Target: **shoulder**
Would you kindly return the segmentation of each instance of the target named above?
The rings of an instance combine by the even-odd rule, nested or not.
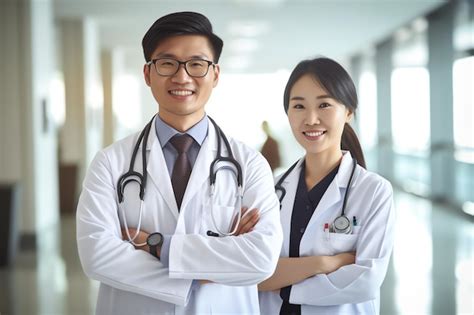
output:
[[[386,179],[380,175],[374,172],[367,170],[360,166],[357,166],[358,173],[354,185],[360,189],[367,190],[376,196],[381,194],[390,196],[393,195],[393,189],[391,183]]]
[[[241,141],[233,138],[228,136],[229,142],[235,158],[244,162],[246,161],[259,160],[264,160],[263,156],[261,155],[259,151],[253,148],[252,148]]]
[[[129,160],[133,150],[135,144],[138,138],[139,132],[137,132],[113,143],[110,145],[100,150],[96,155],[93,161],[93,164],[101,163],[105,162],[110,165],[115,165],[124,163]]]
[[[259,151],[253,148],[252,148],[240,141],[230,137],[228,137],[230,146],[232,150],[234,158],[241,164],[242,170],[244,177],[251,178],[259,178],[262,176],[268,176],[271,182],[273,183],[273,178],[271,170],[269,165],[267,161]]]

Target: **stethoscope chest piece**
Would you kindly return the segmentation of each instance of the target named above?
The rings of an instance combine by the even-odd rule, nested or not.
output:
[[[352,225],[349,219],[345,215],[341,215],[336,218],[333,223],[332,228],[333,232],[343,234],[350,234],[352,231]]]

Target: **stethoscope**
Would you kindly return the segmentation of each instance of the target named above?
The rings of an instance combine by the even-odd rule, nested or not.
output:
[[[210,230],[206,231],[208,236],[230,236],[235,234],[238,228],[241,218],[240,213],[242,205],[243,196],[242,181],[242,170],[240,164],[234,157],[231,147],[227,138],[221,129],[211,117],[207,116],[213,125],[215,129],[217,137],[217,153],[215,158],[210,165],[210,207],[212,222],[217,233]],[[143,129],[140,134],[134,147],[130,163],[129,170],[118,179],[117,190],[119,205],[123,219],[124,225],[129,242],[136,246],[143,246],[147,243],[136,244],[134,241],[139,234],[141,227],[144,197],[147,180],[147,173],[146,168],[147,164],[146,151],[147,144],[154,117]],[[216,185],[217,173],[221,170],[229,170],[235,175],[237,188],[236,203],[232,217],[231,222],[236,222],[234,228],[229,232],[222,231],[218,226],[215,219],[213,206],[216,193]],[[139,218],[135,234],[132,237],[129,232],[125,212],[122,205],[124,198],[124,193],[126,185],[132,182],[138,183],[140,189],[139,194],[140,201]],[[134,171],[134,167],[139,148],[142,142],[142,165],[143,173]],[[223,141],[228,153],[227,158],[221,154],[221,142]],[[218,165],[222,162],[226,162],[232,165]]]
[[[331,228],[333,232],[337,233],[346,234],[350,234],[352,231],[352,225],[350,220],[345,214],[347,200],[352,182],[353,177],[357,164],[356,158],[353,158],[353,165],[351,173],[345,193],[341,213],[333,222]],[[276,193],[280,192],[279,196],[280,206],[280,211],[282,206],[282,202],[286,194],[286,189],[282,185],[283,182],[296,166],[299,161],[296,161],[281,177],[275,186]]]

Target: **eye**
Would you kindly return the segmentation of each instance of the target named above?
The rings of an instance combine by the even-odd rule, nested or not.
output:
[[[205,66],[206,62],[202,60],[193,60],[189,62],[189,66],[195,68],[200,68]]]
[[[322,103],[318,106],[321,108],[327,108],[331,106],[332,105],[326,102],[324,103]]]
[[[173,67],[175,66],[175,62],[171,61],[173,60],[168,60],[164,59],[166,60],[159,60],[157,65],[160,67]]]
[[[292,108],[297,109],[304,109],[304,105],[303,105],[299,103],[295,104],[292,106]]]

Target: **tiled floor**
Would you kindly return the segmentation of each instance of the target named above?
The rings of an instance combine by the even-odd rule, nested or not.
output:
[[[456,210],[443,207],[405,193],[396,192],[397,219],[395,248],[388,274],[382,288],[381,314],[474,314],[474,224],[461,215],[455,214]],[[12,269],[0,269],[0,314],[81,314],[93,314],[98,287],[97,283],[88,280],[82,272],[76,251],[74,217],[63,217],[60,227],[43,232],[38,249],[38,255],[26,252],[21,253]]]

